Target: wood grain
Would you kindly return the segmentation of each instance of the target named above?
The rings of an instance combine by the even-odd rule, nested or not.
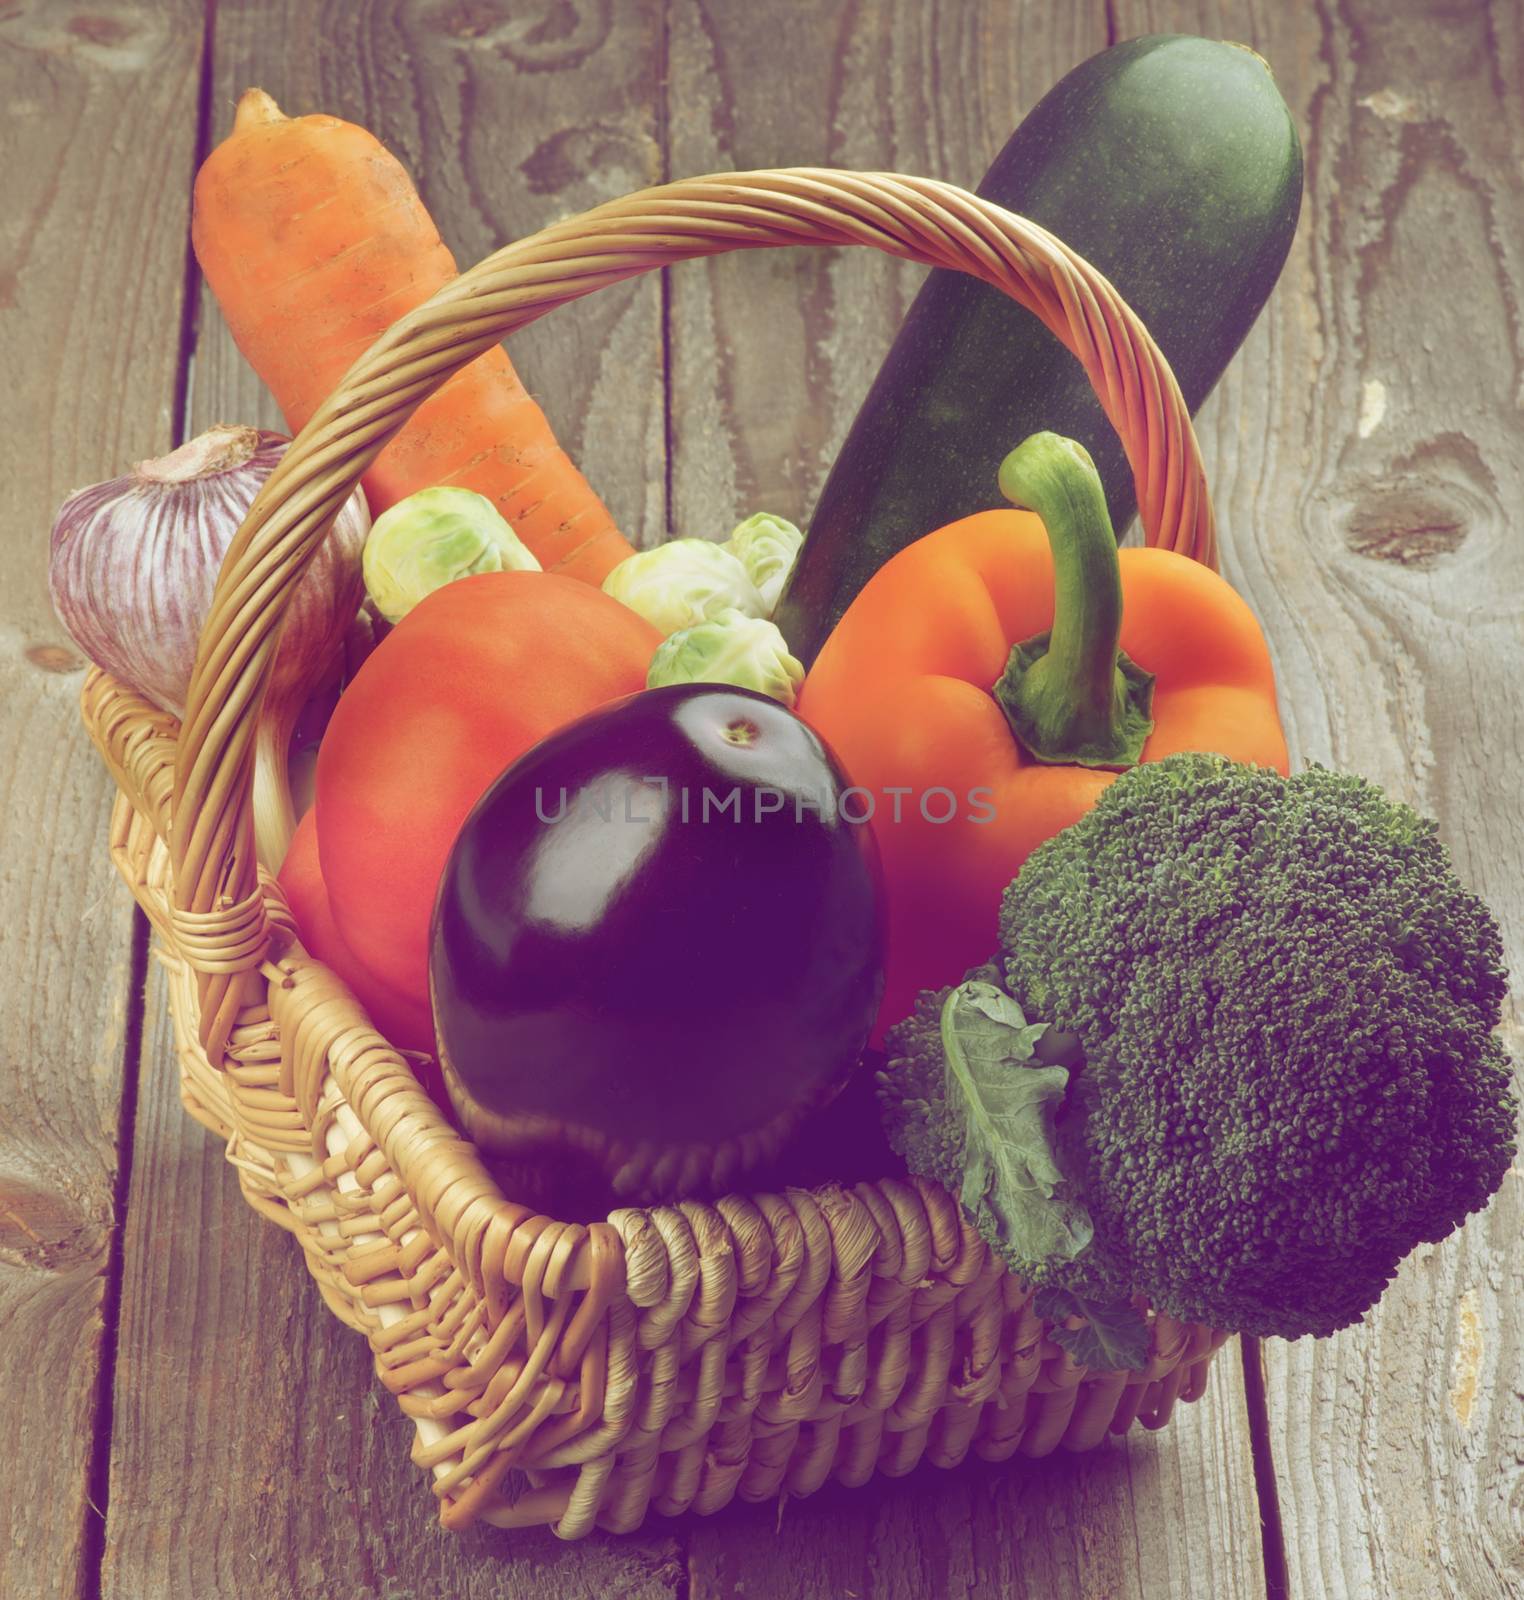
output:
[[[364,1340],[340,1325],[322,1303],[292,1242],[246,1207],[219,1147],[181,1110],[161,986],[151,990],[125,1244],[111,1510],[101,1589],[106,1596],[211,1595],[276,1600],[307,1592],[392,1600],[437,1594],[668,1597],[682,1586],[680,1543],[662,1528],[620,1542],[563,1546],[547,1532],[444,1535],[425,1474],[409,1462],[414,1430],[376,1383]],[[411,169],[445,237],[465,265],[510,236],[659,178],[655,13],[595,6],[237,4],[217,6],[212,92],[214,138],[224,135],[239,91],[257,81],[292,115],[322,109],[368,125]],[[659,284],[650,279],[562,314],[514,339],[513,359],[585,469],[608,493],[627,530],[660,536],[665,526]],[[220,419],[281,423],[208,298],[202,302],[190,388],[193,431]]]
[[[1301,125],[1308,155],[1307,197],[1299,240],[1271,307],[1202,419],[1203,442],[1217,494],[1229,575],[1249,594],[1273,641],[1295,757],[1362,771],[1439,821],[1460,873],[1499,915],[1511,971],[1524,972],[1524,561],[1518,526],[1524,471],[1518,443],[1524,388],[1524,131],[1516,85],[1524,80],[1524,8],[1517,4],[1162,5],[1118,0],[1122,34],[1178,27],[1243,39],[1268,57]],[[1487,1600],[1524,1593],[1524,1341],[1517,1312],[1524,1292],[1524,1192],[1517,1169],[1490,1210],[1441,1247],[1420,1249],[1366,1325],[1325,1342],[1265,1345],[1271,1436],[1292,1596],[1453,1596]],[[1523,1043],[1516,1001],[1507,1035],[1517,1060]]]
[[[1030,105],[1060,76],[1106,43],[1104,6],[1023,4],[981,7],[907,0],[867,5],[841,0],[799,8],[718,0],[671,0],[669,122],[673,175],[739,168],[810,164],[901,170],[973,186]],[[804,524],[827,470],[923,275],[923,270],[868,250],[747,253],[688,266],[671,276],[672,528],[681,535],[724,538],[739,518],[765,508]]]
[[[69,491],[170,445],[189,173],[194,132],[199,7],[166,4],[8,5],[0,16],[0,160],[6,199],[0,226],[0,339],[7,373],[0,400],[0,752],[0,1098],[0,1529],[0,1594],[75,1595],[88,1587],[86,1524],[116,1172],[124,1041],[135,996],[131,993],[132,905],[119,891],[103,846],[112,786],[80,731],[77,703],[83,662],[52,614],[45,574],[52,513]]]
[[[1181,1409],[1165,1433],[1119,1445],[1079,1462],[918,1473],[908,1480],[818,1497],[779,1508],[733,1509],[687,1534],[692,1600],[723,1596],[1016,1594],[1036,1597],[1242,1595],[1263,1592],[1261,1541],[1237,1347],[1224,1351],[1201,1405]],[[673,173],[800,163],[903,169],[974,185],[1029,106],[1074,64],[1106,44],[1103,7],[823,6],[794,10],[676,0],[671,24],[671,157]],[[676,533],[724,537],[740,516],[765,508],[803,521],[921,275],[874,253],[796,251],[728,257],[683,268],[671,277],[672,500]]]

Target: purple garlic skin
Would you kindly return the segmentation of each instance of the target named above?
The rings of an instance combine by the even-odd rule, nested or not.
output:
[[[119,479],[77,491],[61,506],[52,530],[49,580],[55,610],[71,638],[90,660],[167,712],[182,717],[202,624],[208,613],[220,564],[253,500],[291,442],[282,435],[249,427],[218,425],[163,457],[143,463]],[[356,489],[293,594],[266,703],[271,711],[306,691],[337,649],[363,598],[361,556],[370,521],[362,492]]]

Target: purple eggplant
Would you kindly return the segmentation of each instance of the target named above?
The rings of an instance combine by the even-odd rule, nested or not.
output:
[[[469,1132],[491,1148],[515,1153],[550,1148],[590,1154],[624,1194],[682,1192],[728,1181],[748,1162],[765,1157],[845,1082],[862,1051],[881,993],[883,944],[879,884],[871,833],[838,803],[850,781],[819,736],[777,702],[743,689],[685,685],[644,691],[586,716],[536,745],[502,774],[465,821],[442,877],[431,937],[431,978],[436,1028],[449,1094]]]

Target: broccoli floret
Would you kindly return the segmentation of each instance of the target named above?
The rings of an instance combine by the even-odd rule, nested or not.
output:
[[[1484,904],[1457,881],[1435,826],[1364,780],[1314,768],[1292,777],[1191,753],[1136,767],[1116,779],[1089,814],[1034,851],[1005,895],[999,924],[1007,989],[1027,1013],[1077,1035],[1084,1054],[1064,1121],[1099,1248],[1155,1306],[1178,1317],[1257,1335],[1325,1335],[1360,1319],[1417,1243],[1442,1239],[1497,1190],[1516,1150],[1510,1060],[1493,1036],[1506,988],[1499,932]],[[924,1005],[901,1044],[928,1046]],[[952,1142],[929,1132],[944,1165]]]
[[[941,1043],[941,1011],[951,992],[950,986],[937,991],[921,991],[912,1014],[890,1030],[886,1038],[886,1063],[877,1075],[877,1089],[886,1136],[892,1149],[904,1159],[910,1171],[958,1195],[963,1185],[964,1125],[959,1107],[949,1102],[945,1090],[945,1065]]]

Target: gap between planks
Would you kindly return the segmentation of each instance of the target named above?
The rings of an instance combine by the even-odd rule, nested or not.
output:
[[[82,1543],[82,1581],[85,1600],[99,1600],[110,1497],[110,1447],[114,1409],[114,1387],[124,1261],[125,1229],[146,1011],[145,997],[150,931],[145,915],[136,906],[132,912],[131,947],[116,1143],[116,1171],[112,1189],[112,1220],[101,1309],[102,1332],[92,1418],[92,1434],[87,1470]]]

